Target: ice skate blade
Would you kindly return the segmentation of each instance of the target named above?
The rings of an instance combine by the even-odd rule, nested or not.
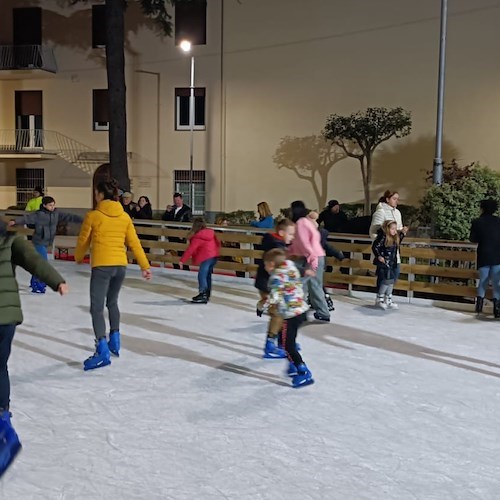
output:
[[[262,358],[267,359],[284,359],[287,357],[286,353],[283,355],[276,355],[272,354],[264,353],[262,357]]]
[[[311,379],[305,381],[297,385],[293,385],[292,387],[297,389],[303,387],[314,384],[315,380],[311,378]]]

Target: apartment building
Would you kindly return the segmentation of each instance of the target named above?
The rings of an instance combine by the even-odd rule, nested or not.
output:
[[[377,153],[372,191],[375,199],[386,187],[399,189],[405,203],[416,203],[425,189],[425,171],[433,167],[439,35],[439,0],[350,0],[210,0],[183,26],[182,12],[172,12],[179,28],[176,36],[161,39],[143,16],[137,3],[131,0],[126,16],[126,65],[129,167],[135,196],[148,195],[156,209],[165,207],[175,190],[188,194],[191,131],[189,121],[190,55],[183,54],[177,45],[182,35],[195,32],[200,36],[193,47],[195,91],[193,146],[193,202],[197,211],[225,211],[254,208],[259,201],[267,200],[276,211],[294,199],[303,199],[313,208],[321,204],[314,191],[322,186],[319,173],[325,153],[312,137],[320,134],[329,113],[347,114],[371,106],[401,106],[413,113],[413,129],[410,137],[385,143]],[[90,2],[64,7],[56,0],[3,0],[0,6],[0,208],[23,202],[34,184],[43,184],[62,207],[90,207],[92,172],[108,158],[108,135],[107,87],[104,54],[103,2]],[[456,0],[449,6],[444,157],[464,162],[479,161],[499,170],[500,68],[496,62],[500,39],[497,28],[500,17],[500,6],[488,0]],[[347,159],[332,166],[327,181],[327,197],[349,202],[362,201],[363,191],[357,162]]]

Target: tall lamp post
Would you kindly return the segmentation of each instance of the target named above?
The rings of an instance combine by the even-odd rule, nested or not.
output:
[[[190,137],[190,147],[189,170],[189,197],[191,208],[193,211],[194,209],[193,174],[193,161],[194,139],[195,106],[194,85],[194,77],[195,65],[194,56],[191,54],[190,75],[190,88],[189,111]],[[191,42],[187,40],[182,40],[179,47],[186,53],[190,53],[192,48]]]
[[[439,59],[438,97],[437,110],[436,137],[435,156],[433,166],[433,183],[437,185],[442,185],[443,167],[442,150],[443,132],[444,97],[445,74],[446,58],[446,46],[447,24],[447,0],[441,0],[440,42]]]

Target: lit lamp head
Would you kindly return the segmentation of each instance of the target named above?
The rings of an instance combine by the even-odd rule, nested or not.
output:
[[[180,42],[179,46],[183,52],[189,53],[191,50],[192,45],[190,41],[186,40],[184,40]]]

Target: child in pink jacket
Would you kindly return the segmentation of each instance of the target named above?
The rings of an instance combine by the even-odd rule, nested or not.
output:
[[[207,228],[203,218],[195,218],[193,222],[192,228],[188,236],[189,245],[179,262],[186,263],[191,257],[193,264],[199,266],[198,274],[199,294],[192,298],[192,302],[204,304],[208,303],[211,294],[212,276],[213,270],[219,256],[221,244],[217,238],[213,229]]]

